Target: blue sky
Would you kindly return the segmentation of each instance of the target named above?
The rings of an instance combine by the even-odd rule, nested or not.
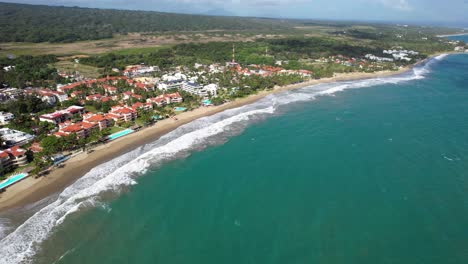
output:
[[[292,18],[332,19],[351,20],[394,21],[437,23],[464,26],[468,26],[468,0],[0,0],[6,2],[75,6],[107,8],[148,10],[189,13],[204,13],[211,10],[224,10],[232,14],[242,16],[258,16]]]

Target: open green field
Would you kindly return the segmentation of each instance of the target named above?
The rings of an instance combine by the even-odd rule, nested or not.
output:
[[[95,78],[99,77],[99,68],[74,62],[74,61],[63,60],[53,64],[53,66],[59,70],[59,71],[63,71],[68,73],[72,73],[76,71],[80,73],[82,75],[88,78]]]

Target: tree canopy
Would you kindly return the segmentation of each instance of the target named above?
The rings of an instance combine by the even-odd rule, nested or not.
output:
[[[224,17],[180,14],[166,13],[150,11],[135,11],[70,7],[0,3],[0,42],[72,42],[80,40],[90,40],[110,38],[115,34],[124,34],[132,32],[156,32],[179,31],[222,30],[275,30],[286,28],[289,23],[282,20],[257,18]]]

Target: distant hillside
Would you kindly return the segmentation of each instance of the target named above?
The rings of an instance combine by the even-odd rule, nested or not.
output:
[[[123,34],[131,32],[199,31],[204,30],[276,30],[288,28],[291,24],[282,20],[255,18],[225,17],[164,13],[149,11],[137,11],[67,7],[59,7],[53,6],[0,3],[0,42],[72,42],[82,40],[91,40],[109,38],[118,33]]]

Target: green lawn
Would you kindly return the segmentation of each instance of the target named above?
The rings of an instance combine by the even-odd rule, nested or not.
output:
[[[115,126],[110,128],[110,132],[111,134],[116,133],[125,129],[125,128]]]
[[[97,113],[99,112],[97,110],[94,106],[90,105],[86,105],[85,108],[88,112]]]

